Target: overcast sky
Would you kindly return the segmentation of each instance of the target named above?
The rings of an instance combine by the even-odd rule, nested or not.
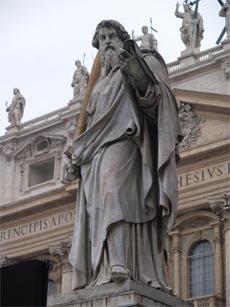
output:
[[[74,63],[76,59],[82,60],[85,52],[85,64],[89,71],[97,51],[90,45],[96,25],[103,19],[115,19],[122,23],[130,34],[133,29],[136,35],[141,33],[141,26],[149,25],[149,21],[152,16],[153,26],[159,31],[155,35],[158,41],[159,50],[165,59],[167,63],[176,60],[184,49],[179,30],[182,20],[175,17],[174,13],[177,0],[38,0],[0,0],[0,135],[5,134],[5,129],[8,125],[5,109],[5,101],[11,102],[13,96],[12,91],[14,87],[18,87],[26,99],[26,104],[23,122],[44,114],[66,106],[72,97],[72,89],[70,85],[75,68]],[[220,5],[217,0],[200,0],[199,10],[204,20],[205,33],[202,43],[201,50],[213,47],[224,25],[224,18],[219,17]]]

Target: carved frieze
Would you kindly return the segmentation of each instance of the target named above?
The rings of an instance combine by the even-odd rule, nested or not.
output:
[[[181,143],[180,144],[180,151],[182,151],[186,150],[197,143],[197,139],[200,137],[201,133],[200,122],[201,124],[202,119],[199,117],[193,112],[192,105],[187,103],[179,102],[178,105],[179,112],[178,113],[182,134],[184,137]]]

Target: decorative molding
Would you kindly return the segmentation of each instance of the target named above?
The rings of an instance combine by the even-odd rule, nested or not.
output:
[[[67,241],[63,241],[56,244],[49,245],[49,254],[55,256],[60,256],[60,258],[62,261],[64,257],[69,254],[69,252],[71,245],[71,240],[65,240]]]
[[[10,143],[8,144],[4,146],[3,146],[2,150],[3,156],[4,156],[6,161],[9,162],[11,161],[14,155],[14,144]]]
[[[230,57],[229,57],[225,59],[224,59],[222,63],[221,67],[224,73],[225,79],[230,79]]]
[[[186,150],[197,143],[197,141],[201,134],[200,123],[204,121],[201,118],[194,114],[192,107],[192,105],[187,103],[179,102],[178,105],[179,110],[178,113],[181,128],[182,134],[184,137],[182,141],[179,146],[181,152]]]
[[[208,201],[213,212],[219,217],[221,221],[223,221],[227,218],[229,218],[230,206],[230,194],[225,194],[222,196],[209,198]]]
[[[49,251],[50,255],[58,256],[60,260],[61,264],[61,269],[62,273],[71,272],[72,272],[72,267],[70,263],[69,262],[68,257],[71,245],[71,240],[66,240],[68,241],[63,241],[56,244],[50,245],[49,246]]]
[[[180,229],[178,230],[186,229],[190,228],[191,229],[195,227],[199,227],[204,226],[210,224],[217,223],[218,225],[219,221],[219,220],[217,216],[212,212],[208,211],[201,210],[199,211],[195,211],[189,212],[185,214],[178,217],[176,222],[175,229]],[[195,222],[198,221],[197,223]]]
[[[57,135],[45,133],[42,133],[34,137],[32,137],[24,144],[15,151],[14,156],[16,158],[25,158],[28,150],[29,148],[29,156],[36,156],[44,154],[49,152],[52,148],[57,149],[58,145],[62,146],[66,143],[67,139],[65,136],[61,135]],[[44,148],[40,150],[38,149],[39,143],[40,145],[43,141]]]
[[[16,264],[17,263],[14,259],[10,258],[9,258],[6,256],[1,256],[0,259],[0,268],[10,265]]]
[[[209,225],[209,220],[204,218],[198,218],[196,217],[195,219],[190,222],[188,222],[188,226],[186,226],[190,229],[201,227],[208,225]]]

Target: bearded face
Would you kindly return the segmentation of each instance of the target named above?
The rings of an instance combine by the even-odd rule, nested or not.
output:
[[[106,75],[107,75],[112,68],[117,65],[117,60],[119,49],[123,47],[123,43],[117,34],[116,30],[114,28],[110,27],[104,27],[99,30],[99,48],[100,58],[102,62],[102,66],[104,67]]]

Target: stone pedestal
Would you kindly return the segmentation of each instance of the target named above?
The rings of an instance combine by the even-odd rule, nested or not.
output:
[[[190,303],[182,301],[178,299],[174,296],[164,292],[151,287],[147,286],[142,283],[133,281],[132,280],[128,280],[122,283],[111,283],[95,287],[90,287],[67,294],[64,294],[49,298],[47,306],[51,307],[59,307],[63,306],[70,307],[139,307],[193,307]]]
[[[84,98],[74,98],[70,100],[68,104],[70,110],[76,109],[80,107],[82,105],[83,99]]]
[[[14,126],[10,126],[5,129],[7,130],[6,134],[12,134],[18,132],[20,128],[20,126],[16,125]]]
[[[230,39],[226,39],[221,42],[221,43],[223,47],[224,52],[225,51],[229,51],[230,49]]]
[[[184,67],[189,66],[196,63],[197,59],[196,55],[200,53],[200,52],[199,48],[194,48],[192,49],[187,49],[181,52],[181,56],[180,56],[179,60],[181,67]]]

